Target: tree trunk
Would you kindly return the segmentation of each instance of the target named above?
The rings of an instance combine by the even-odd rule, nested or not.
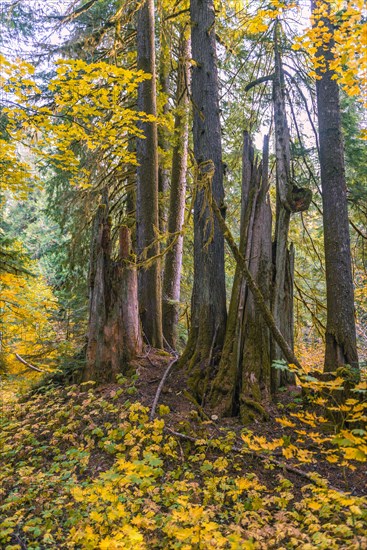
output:
[[[135,251],[137,250],[136,241],[136,190],[137,186],[136,177],[136,171],[135,166],[129,164],[128,169],[128,174],[125,182],[126,188],[126,210],[125,223],[129,228],[131,232],[132,249]],[[128,144],[128,148],[129,152],[136,153],[136,138],[130,137]]]
[[[119,230],[119,241],[120,247],[119,256],[119,260],[115,266],[116,280],[117,281],[115,306],[116,315],[120,320],[120,331],[123,347],[122,360],[123,364],[129,362],[142,352],[142,339],[139,315],[138,298],[138,284],[136,268],[131,250],[132,250],[130,229],[126,226],[122,226]]]
[[[339,366],[348,364],[358,369],[358,358],[356,342],[354,299],[347,203],[347,193],[345,173],[343,140],[341,130],[341,121],[338,84],[333,78],[334,73],[329,67],[334,58],[332,51],[334,44],[333,37],[329,43],[320,48],[317,55],[323,58],[326,63],[325,71],[319,70],[319,77],[316,81],[320,151],[320,164],[322,191],[325,258],[327,298],[327,316],[325,362],[324,368],[326,372],[336,371]],[[333,28],[328,18],[322,18],[323,23],[329,28],[329,32],[333,35]]]
[[[221,416],[239,415],[245,423],[257,413],[264,413],[263,403],[270,398],[270,332],[249,288],[240,265],[237,265],[228,317],[226,336],[218,373],[212,386],[211,401],[215,408]],[[245,131],[244,142],[241,211],[240,253],[246,258],[249,270],[262,293],[266,303],[270,308],[271,276],[271,211],[268,193],[268,137],[264,142],[263,162],[259,164],[255,158],[249,135]]]
[[[111,224],[108,213],[108,206],[107,201],[100,205],[95,218],[91,248],[89,325],[86,358],[86,365],[83,375],[85,381],[93,380],[99,383],[114,381],[119,373],[128,372],[130,361],[143,350],[138,312],[137,287],[137,276],[135,266],[128,261],[130,254],[130,237],[128,227],[120,228],[120,259],[114,263],[111,258]]]
[[[192,76],[193,124],[194,151],[198,181],[194,206],[194,279],[191,314],[191,329],[186,349],[181,360],[182,365],[186,363],[190,373],[189,386],[201,400],[204,396],[208,380],[211,376],[212,364],[222,348],[224,339],[226,322],[226,303],[224,257],[224,239],[216,219],[211,217],[211,213],[205,201],[205,192],[200,186],[200,180],[211,179],[212,192],[216,202],[223,208],[224,195],[221,138],[215,29],[215,14],[213,0],[191,0],[190,8],[192,31],[192,55],[194,62]]]
[[[183,244],[183,235],[178,233],[182,231],[185,209],[186,185],[188,146],[188,135],[189,125],[188,109],[189,105],[188,94],[190,46],[189,40],[185,39],[182,30],[180,44],[176,101],[175,130],[175,141],[172,160],[172,175],[168,227],[169,237],[167,243],[168,250],[166,254],[163,288],[163,333],[169,345],[175,350],[177,345],[177,333],[179,314],[180,288]]]
[[[158,195],[158,147],[157,122],[145,122],[140,125],[145,135],[145,139],[137,139],[137,158],[139,165],[137,171],[137,250],[141,259],[148,259],[159,254],[159,246],[154,230],[159,228]],[[152,78],[141,83],[138,92],[138,110],[156,116],[156,83],[154,33],[154,0],[145,0],[138,12],[137,29],[137,63],[138,69],[151,74]],[[139,308],[145,335],[151,346],[163,348],[162,323],[161,285],[161,261],[157,258],[139,273]]]
[[[287,119],[285,101],[285,83],[280,51],[280,36],[281,28],[280,23],[276,22],[274,32],[274,67],[273,92],[276,162],[276,185],[277,189],[275,235],[273,246],[273,277],[272,312],[277,326],[288,342],[289,346],[293,349],[293,279],[294,251],[288,246],[288,238],[291,213],[307,210],[311,201],[312,195],[310,190],[296,187],[292,180],[291,173],[290,137]],[[295,379],[291,372],[272,369],[272,387],[273,393],[281,386],[294,383]],[[272,361],[284,358],[283,354],[273,338],[271,355]]]
[[[170,175],[168,165],[168,158],[170,149],[170,145],[168,137],[168,131],[166,127],[162,125],[158,128],[159,161],[158,183],[159,195],[159,226],[161,233],[167,232],[167,218],[168,216],[167,203]],[[159,77],[160,91],[164,95],[165,99],[163,107],[163,116],[167,116],[170,110],[169,103],[169,89],[170,63],[171,51],[167,43],[167,35],[168,29],[164,28],[164,23],[163,19],[166,13],[162,6],[161,10],[160,33]]]
[[[294,252],[293,246],[288,247],[288,238],[290,219],[290,212],[281,204],[279,204],[277,210],[275,234],[275,239],[273,243],[273,280],[272,303],[272,311],[276,324],[286,339],[292,350],[294,345],[293,300],[293,294],[294,264],[293,260]],[[293,374],[285,370],[284,371],[272,369],[272,391],[276,392],[279,387],[294,383],[295,379]],[[273,339],[271,356],[272,361],[284,358],[279,347]]]
[[[288,363],[296,365],[299,369],[303,370],[302,366],[289,345],[275,323],[273,315],[252,275],[247,266],[246,260],[236,244],[229,228],[224,219],[221,211],[210,193],[208,197],[213,213],[218,221],[219,226],[232,253],[236,262],[241,268],[249,288],[254,297],[255,302],[261,313],[274,339],[279,346],[288,362]]]

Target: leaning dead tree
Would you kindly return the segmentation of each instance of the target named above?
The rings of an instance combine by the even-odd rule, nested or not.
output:
[[[289,230],[291,215],[308,209],[312,196],[310,189],[298,187],[292,178],[291,167],[290,136],[287,119],[285,96],[285,83],[280,51],[280,25],[277,21],[274,32],[274,74],[251,83],[247,88],[268,81],[272,81],[275,137],[276,179],[276,214],[272,241],[272,219],[268,193],[268,139],[265,140],[262,163],[255,159],[249,136],[245,132],[243,165],[241,223],[241,234],[239,248],[230,240],[222,221],[225,237],[235,256],[237,263],[224,347],[217,375],[212,385],[210,400],[220,415],[240,415],[245,422],[256,414],[265,415],[264,405],[279,387],[293,382],[294,378],[290,372],[270,369],[274,360],[284,359],[292,363],[299,364],[293,350],[293,329],[294,248],[289,242]]]
[[[273,99],[275,138],[276,168],[276,216],[273,246],[273,272],[272,311],[276,324],[293,350],[293,334],[294,330],[293,313],[294,259],[294,250],[288,239],[291,214],[308,210],[313,195],[308,188],[299,188],[293,180],[291,170],[290,135],[287,119],[285,97],[285,81],[280,50],[281,27],[279,22],[276,22],[274,30],[274,56]],[[272,370],[272,388],[275,392],[279,387],[293,382],[293,375],[287,371]],[[272,361],[284,358],[284,356],[273,338],[271,355]]]
[[[131,243],[129,230],[125,225],[119,228],[119,252],[118,259],[114,261],[113,256],[111,230],[111,221],[109,214],[108,202],[106,198],[98,208],[94,223],[91,251],[89,282],[90,289],[89,310],[89,322],[86,358],[86,365],[83,375],[83,380],[88,381],[106,382],[113,381],[119,373],[128,372],[129,364],[142,350],[142,341],[138,310],[137,281],[136,267],[130,256]]]
[[[229,310],[225,342],[218,372],[212,387],[211,402],[221,416],[239,415],[244,422],[257,413],[264,414],[263,403],[270,400],[271,355],[270,331],[249,287],[241,265],[237,264]],[[255,157],[249,134],[245,131],[243,152],[240,241],[239,251],[246,261],[248,269],[261,292],[264,301],[269,309],[271,304],[272,265],[272,247],[271,243],[272,225],[272,216],[268,191],[268,137],[265,138],[262,161]]]

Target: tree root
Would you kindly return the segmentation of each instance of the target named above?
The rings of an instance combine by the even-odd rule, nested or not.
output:
[[[240,415],[241,419],[246,417],[248,415],[250,419],[254,419],[256,416],[256,414],[262,417],[263,420],[269,420],[269,415],[264,408],[259,402],[252,399],[246,398],[242,398],[240,407],[241,411]],[[247,415],[245,411],[248,411],[248,409],[253,409],[254,413],[247,412]]]
[[[198,410],[199,414],[203,420],[210,420],[209,416],[207,414],[204,410],[203,408],[198,402],[193,395],[192,395],[186,390],[184,390],[183,393],[184,397],[194,405],[197,410]]]

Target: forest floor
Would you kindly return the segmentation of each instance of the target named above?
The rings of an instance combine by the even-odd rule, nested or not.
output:
[[[157,389],[171,359],[152,350],[136,363],[137,374],[132,381],[121,378],[118,384],[70,386],[41,385],[36,392],[3,404],[0,425],[0,547],[9,550],[64,548],[184,549],[229,548],[237,549],[336,548],[367,548],[367,466],[360,453],[367,442],[360,429],[336,435],[334,426],[304,406],[300,387],[292,387],[278,394],[277,399],[268,407],[269,419],[265,421],[256,420],[244,428],[237,419],[219,419],[204,406],[195,403],[186,393],[183,373],[174,366],[163,387],[154,419],[149,418]]]
[[[306,423],[296,419],[295,414],[301,415],[308,410],[302,398],[302,388],[298,386],[290,386],[279,391],[274,400],[266,405],[267,420],[260,418],[245,426],[246,430],[269,441],[279,438],[294,438],[295,430],[302,431],[305,438],[305,448],[314,454],[312,463],[303,464],[302,469],[303,473],[315,472],[328,481],[330,485],[340,490],[347,491],[359,496],[367,496],[367,463],[354,461],[351,468],[341,468],[338,463],[331,463],[320,453],[315,452],[315,443],[306,435],[314,433],[320,426],[316,427],[312,421]],[[237,418],[218,418],[207,405],[203,407],[190,399],[188,394],[183,388],[187,388],[185,373],[173,367],[160,394],[159,403],[169,407],[170,412],[165,421],[167,427],[175,431],[189,419],[192,434],[199,433],[205,427],[207,437],[214,437],[226,431],[235,433],[240,444],[244,427]],[[138,398],[142,404],[151,408],[160,382],[169,363],[170,359],[158,353],[151,353],[145,359],[139,360]],[[260,460],[259,453],[255,453],[253,457],[247,457],[247,467],[266,483],[272,484],[275,472],[264,467],[264,461]],[[292,472],[291,468],[300,462],[296,459],[287,459],[288,471],[283,460],[280,465],[273,464],[281,469],[298,489],[310,481],[300,473]],[[332,433],[337,431],[331,422],[322,428],[324,432]],[[279,417],[297,425],[295,426],[285,426],[278,422]],[[282,457],[283,452],[274,452],[271,456]]]

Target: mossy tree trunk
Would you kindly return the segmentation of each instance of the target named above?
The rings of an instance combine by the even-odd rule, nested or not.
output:
[[[139,164],[137,171],[136,220],[137,242],[137,252],[142,260],[156,257],[159,253],[159,245],[155,232],[159,227],[158,186],[158,144],[157,121],[140,123],[145,139],[137,139],[137,159]],[[138,91],[138,109],[150,115],[157,116],[156,95],[155,41],[154,0],[145,0],[139,9],[137,16],[137,63],[138,69],[151,74],[152,78],[140,83]],[[158,257],[139,272],[139,307],[144,333],[151,346],[163,348],[162,318],[161,263]]]
[[[333,26],[327,17],[323,17],[322,21],[330,30],[330,42],[318,51],[318,55],[323,61],[326,71],[319,71],[319,77],[316,82],[320,151],[320,164],[322,191],[325,261],[327,297],[327,317],[325,359],[324,372],[335,372],[341,365],[349,364],[358,370],[358,359],[356,339],[354,297],[349,229],[343,141],[341,129],[341,118],[338,83],[334,78],[335,74],[330,66],[334,59],[333,51],[334,41],[333,35],[334,31]],[[317,6],[314,1],[313,10]]]
[[[189,386],[198,399],[202,400],[206,390],[208,379],[212,377],[213,364],[223,345],[226,325],[226,301],[224,259],[224,239],[216,219],[212,218],[210,209],[206,202],[204,189],[198,185],[194,206],[194,280],[191,313],[191,328],[186,349],[181,359],[181,364],[186,365],[189,372]],[[192,58],[194,62],[192,73],[193,132],[194,152],[198,181],[210,177],[212,193],[217,203],[222,207],[224,199],[222,153],[215,27],[215,13],[213,0],[190,0]]]
[[[248,286],[241,267],[237,265],[229,310],[225,342],[218,372],[212,386],[210,401],[221,416],[239,415],[245,423],[258,414],[265,415],[263,404],[270,399],[270,332],[261,312],[255,303],[254,297]],[[241,211],[241,233],[239,251],[246,259],[249,271],[261,292],[266,304],[270,307],[272,267],[272,252],[271,241],[272,217],[268,191],[268,137],[264,141],[263,161],[254,158],[254,152],[249,135],[245,132],[244,139]]]
[[[169,236],[167,242],[167,251],[165,261],[165,268],[163,282],[163,302],[162,306],[163,316],[163,334],[171,348],[176,349],[180,301],[180,290],[183,244],[183,237],[181,233],[184,221],[186,190],[187,164],[188,153],[189,109],[188,87],[190,74],[189,68],[190,50],[190,41],[183,36],[186,29],[182,29],[180,41],[176,99],[176,106],[174,144],[172,159],[172,170],[168,228]]]
[[[91,251],[90,274],[89,278],[90,290],[88,340],[87,344],[86,365],[83,374],[83,381],[93,380],[99,383],[114,381],[119,373],[127,373],[130,368],[129,364],[142,350],[142,339],[138,312],[137,275],[135,266],[130,260],[130,232],[126,226],[120,228],[120,251],[118,261],[113,261],[112,257],[111,222],[109,216],[107,199],[98,208],[94,223]]]

